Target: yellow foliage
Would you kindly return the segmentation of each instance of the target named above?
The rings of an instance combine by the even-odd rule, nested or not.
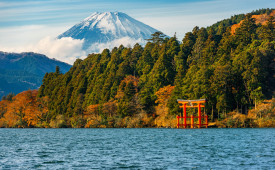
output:
[[[87,122],[85,126],[85,128],[96,128],[100,127],[102,119],[100,118],[102,117],[94,114],[92,116],[91,114],[88,118],[87,116]]]
[[[19,120],[19,116],[13,112],[9,112],[5,113],[3,118],[1,118],[0,122],[3,122],[1,123],[2,125],[1,127],[5,126],[6,127],[16,127],[17,124]]]
[[[127,119],[126,121],[127,118],[128,117],[124,118],[117,118],[114,125],[115,128],[121,128],[126,127],[126,123]]]
[[[66,127],[66,121],[64,116],[62,115],[57,115],[55,119],[50,121],[50,124],[49,124],[51,128],[62,128]]]
[[[156,107],[156,118],[154,122],[155,126],[157,127],[176,128],[177,122],[176,116],[172,115],[169,115],[169,110],[167,106],[166,106],[171,95],[175,87],[176,86],[173,86],[169,85],[159,89],[155,94],[157,97],[156,103],[160,104],[157,106]]]
[[[127,126],[127,128],[141,128],[142,127],[141,124],[141,120],[137,117],[128,117]]]
[[[142,113],[136,115],[132,117],[125,117],[123,121],[120,123],[124,123],[124,127],[131,128],[137,128],[148,127],[152,127],[153,125],[153,118],[148,116],[147,114],[142,112]]]
[[[176,128],[177,122],[176,116],[172,115],[169,115],[168,110],[168,108],[166,106],[162,105],[158,105],[156,108],[156,112],[157,118],[156,116],[155,123],[156,127],[174,128]]]
[[[90,105],[86,108],[85,115],[98,114],[99,112],[99,104],[94,104],[96,105]]]
[[[275,127],[275,99],[271,100],[267,100],[262,102],[263,103],[258,103],[257,108],[258,109],[253,109],[249,110],[248,114],[246,115],[236,112],[231,112],[227,114],[228,116],[227,118],[221,121],[217,121],[217,126],[220,127],[230,127],[228,128],[237,127],[261,127],[259,128],[268,127]]]
[[[157,100],[155,102],[160,104],[161,105],[166,105],[175,87],[176,86],[167,85],[169,86],[166,86],[162,88],[161,88],[154,94],[157,96]]]

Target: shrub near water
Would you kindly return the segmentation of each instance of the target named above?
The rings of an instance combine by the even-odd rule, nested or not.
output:
[[[36,99],[37,91],[27,91],[19,94],[12,99],[12,101],[4,100],[0,102],[1,115],[0,122],[0,127],[40,127],[63,128],[68,127],[79,128],[83,127],[88,128],[123,128],[121,127],[130,128],[154,127],[176,128],[176,123],[177,121],[175,115],[171,115],[167,106],[168,100],[168,96],[170,96],[174,88],[173,86],[167,86],[160,89],[156,94],[158,98],[158,104],[155,109],[156,111],[156,116],[150,116],[145,112],[129,116],[123,117],[107,112],[103,112],[107,116],[104,120],[100,109],[100,105],[94,105],[89,107],[83,116],[79,115],[73,117],[68,120],[64,115],[58,115],[54,118],[51,119],[47,117],[49,115],[49,111],[45,105],[47,101],[46,97],[43,101]],[[275,99],[271,100],[267,100],[257,105],[257,109],[250,109],[247,115],[235,111],[226,114],[226,118],[221,121],[217,121],[216,124],[219,127],[237,128],[258,127],[275,127]],[[102,109],[106,111],[111,108],[113,108],[115,113],[118,103],[112,101],[111,103],[104,105]]]
[[[247,115],[234,111],[236,112],[231,112],[227,114],[227,118],[223,119],[225,120],[219,121],[217,122],[217,126],[221,127],[238,128],[243,128],[248,127],[253,128],[260,127],[258,128],[267,127],[275,127],[275,99],[271,99],[273,100],[267,100],[262,103],[259,104],[256,109],[250,109]]]

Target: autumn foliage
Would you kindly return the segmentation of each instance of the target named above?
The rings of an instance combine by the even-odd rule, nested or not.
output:
[[[225,119],[216,122],[216,123],[218,127],[237,128],[254,128],[259,127],[257,128],[270,127],[275,127],[275,99],[271,99],[273,100],[265,100],[260,103],[259,102],[257,107],[250,110],[249,110],[247,115],[241,113],[237,111],[231,112],[224,115]]]
[[[17,128],[43,127],[59,128],[69,127],[76,128],[119,128],[123,127],[130,128],[157,127],[176,128],[176,119],[174,115],[169,114],[169,110],[167,106],[168,101],[175,87],[169,85],[159,89],[156,93],[157,98],[156,102],[159,104],[155,108],[156,115],[150,115],[144,112],[144,111],[133,116],[129,116],[121,117],[117,115],[118,103],[117,101],[110,101],[101,105],[97,104],[88,106],[83,115],[77,115],[70,118],[66,117],[63,115],[58,115],[55,117],[49,118],[49,111],[47,106],[48,102],[48,98],[37,98],[37,90],[29,90],[21,93],[13,97],[12,101],[6,100],[0,101],[0,127]],[[275,99],[271,100],[266,100],[259,103],[256,109],[254,108],[249,110],[247,115],[239,113],[237,110],[223,115],[223,119],[217,120],[214,124],[218,127],[238,128],[253,127],[275,127]]]
[[[252,15],[252,17],[255,21],[256,25],[257,24],[267,25],[268,19],[271,17],[275,17],[275,10],[273,10],[269,15],[265,13],[265,14],[256,15]],[[231,34],[235,34],[236,30],[236,29],[240,27],[243,21],[243,19],[240,23],[232,25],[231,28]]]
[[[170,98],[171,95],[175,87],[176,86],[167,85],[169,86],[166,86],[162,88],[159,89],[156,93],[157,98],[156,103],[158,103],[158,104],[166,106],[169,98]]]
[[[0,122],[0,126],[5,127],[37,127],[44,126],[43,124],[47,118],[48,108],[47,109],[47,104],[48,100],[47,97],[39,98],[37,98],[37,90],[29,90],[18,94],[10,101],[4,100],[0,102],[1,116]]]
[[[176,126],[176,117],[173,115],[169,114],[169,110],[167,106],[168,101],[171,96],[175,86],[174,86],[169,85],[159,89],[156,93],[157,98],[156,103],[158,103],[158,105],[156,107],[156,116],[157,116],[155,120],[156,127],[171,127],[175,128]]]
[[[132,47],[126,47],[122,45],[111,50],[106,49],[101,53],[88,55],[85,60],[77,59],[71,69],[63,75],[58,69],[54,72],[45,74],[42,85],[38,90],[22,92],[14,97],[5,97],[0,103],[0,127],[42,127],[63,128],[67,127],[78,128],[99,128],[172,127],[176,127],[176,115],[182,112],[176,99],[206,99],[205,112],[213,121],[217,120],[217,126],[224,127],[274,127],[274,109],[273,104],[267,106],[259,105],[260,101],[274,97],[275,40],[275,30],[274,9],[261,9],[246,15],[242,14],[233,16],[206,28],[195,27],[191,32],[186,33],[182,40],[178,40],[176,36],[166,37],[160,32],[153,34],[145,46],[136,44]],[[231,26],[240,23],[234,34],[231,34]],[[257,111],[253,111],[255,103],[258,104]]]

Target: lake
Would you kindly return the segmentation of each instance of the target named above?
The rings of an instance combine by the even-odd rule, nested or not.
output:
[[[0,169],[69,169],[120,169],[124,168],[133,169],[220,169],[275,169],[275,129],[0,129]]]

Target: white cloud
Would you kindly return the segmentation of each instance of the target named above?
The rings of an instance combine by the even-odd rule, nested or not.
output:
[[[92,44],[90,48],[86,51],[85,52],[82,48],[83,42],[84,44],[84,39],[80,40],[74,39],[70,37],[66,37],[59,39],[54,38],[49,36],[47,36],[36,43],[34,44],[29,44],[24,46],[18,47],[4,47],[4,46],[0,44],[0,51],[11,52],[31,52],[40,53],[45,55],[50,58],[54,58],[58,60],[66,62],[70,64],[73,64],[76,59],[79,58],[84,59],[87,57],[88,53],[99,53],[103,51],[103,50],[107,48],[111,50],[112,48],[121,46],[122,45],[126,47],[132,47],[137,43],[143,45],[147,42],[145,40],[141,39],[136,40],[129,37],[125,37],[112,41],[105,43],[98,43]]]
[[[69,26],[65,26],[61,24],[57,25],[30,25],[20,26],[6,27],[0,28],[0,46],[9,47],[22,47],[26,46],[30,44],[35,44],[39,42],[42,39],[48,36],[56,36],[60,34],[69,28],[71,27]]]
[[[38,25],[27,25],[29,26],[14,27],[4,28],[0,28],[0,51],[9,52],[34,52],[44,54],[49,58],[53,58],[72,64],[78,58],[86,58],[88,53],[95,53],[102,52],[106,48],[110,49],[110,50],[114,47],[119,47],[121,44],[127,47],[129,46],[133,46],[137,43],[141,44],[141,45],[145,44],[145,41],[141,39],[132,39],[128,37],[124,37],[107,43],[97,43],[92,45],[87,51],[83,51],[82,46],[85,40],[79,40],[67,37],[60,39],[54,38],[63,31],[67,29],[68,26],[62,26],[56,25],[52,26]],[[52,34],[54,36],[48,36]]]
[[[86,57],[86,52],[82,50],[82,47],[84,40],[79,40],[73,39],[69,37],[58,39],[49,36],[42,39],[37,43],[36,44],[32,44],[22,47],[11,48],[9,47],[4,47],[0,46],[0,50],[7,52],[29,52],[27,51],[34,52],[44,54],[50,58],[54,58],[68,63],[72,65],[76,58],[81,58]]]
[[[86,56],[86,54],[82,49],[82,47],[84,40],[79,40],[73,39],[69,37],[58,39],[53,38],[49,37],[45,37],[47,38],[42,39],[38,44],[31,46],[30,51],[41,53],[51,58],[55,58],[59,60],[64,61],[71,64],[78,58],[85,56]]]
[[[68,38],[56,39],[55,37],[63,31],[68,28],[64,26],[55,25],[51,26],[39,25],[28,25],[26,26],[16,27],[0,28],[0,51],[9,52],[34,52],[44,54],[50,58],[54,58],[68,63],[73,64],[76,58],[86,56],[86,53],[82,49],[82,47],[84,40],[79,40]],[[54,36],[48,36],[50,35],[56,35]]]

